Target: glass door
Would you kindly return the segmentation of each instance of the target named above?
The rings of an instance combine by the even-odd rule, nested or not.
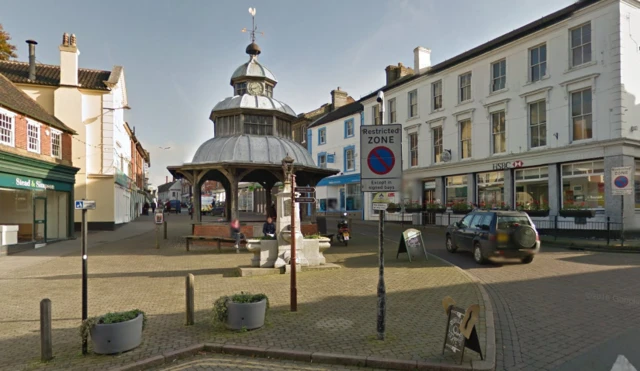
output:
[[[425,205],[435,202],[435,189],[426,189],[428,190],[424,190],[423,197],[423,205]],[[436,224],[435,215],[435,213],[427,212],[423,212],[424,217],[423,220],[423,225],[427,225]],[[425,206],[423,206],[423,211],[427,210],[426,209]]]
[[[47,210],[46,201],[46,197],[34,197],[33,207],[34,207],[33,213],[34,219],[34,240],[37,242],[46,242],[47,235],[46,230],[46,220]]]

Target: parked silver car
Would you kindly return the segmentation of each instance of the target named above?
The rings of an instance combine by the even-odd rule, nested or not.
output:
[[[446,249],[453,254],[458,248],[472,251],[474,259],[479,265],[496,258],[517,258],[526,264],[531,263],[535,254],[539,252],[540,248],[539,234],[529,216],[525,212],[513,211],[493,210],[489,211],[474,211],[464,216],[462,220],[449,226],[446,231]]]

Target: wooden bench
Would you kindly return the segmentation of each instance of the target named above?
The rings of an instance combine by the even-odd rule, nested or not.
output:
[[[217,245],[218,251],[221,251],[221,242],[234,243],[236,242],[235,238],[226,237],[208,236],[201,236],[191,235],[189,236],[183,236],[186,240],[186,251],[190,251],[190,241],[216,241]],[[241,239],[240,242],[242,244],[246,243],[246,239]]]

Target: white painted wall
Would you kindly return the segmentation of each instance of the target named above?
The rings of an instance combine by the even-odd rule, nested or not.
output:
[[[384,93],[387,100],[396,99],[397,121],[410,131],[417,131],[419,135],[419,168],[433,165],[432,140],[431,126],[443,125],[444,149],[452,149],[452,162],[460,161],[458,120],[468,117],[472,119],[472,160],[488,159],[498,163],[501,156],[529,151],[527,102],[547,97],[547,146],[536,150],[546,150],[559,147],[579,146],[589,142],[604,141],[626,135],[619,130],[619,120],[609,110],[619,102],[619,74],[616,56],[618,49],[610,35],[619,33],[619,1],[606,1],[582,10],[574,17],[469,61],[432,76],[424,76]],[[571,141],[569,91],[590,87],[593,91],[593,139],[576,142]],[[592,25],[592,62],[569,71],[569,29],[590,21]],[[491,138],[490,111],[506,109],[507,152],[502,154],[491,155]],[[547,77],[534,83],[528,83],[529,49],[542,43],[547,43]],[[504,58],[507,62],[506,89],[496,93],[490,93],[491,63]],[[462,104],[458,102],[458,75],[472,71],[472,99]],[[431,108],[431,83],[443,80],[443,109],[434,113]],[[418,116],[408,119],[408,93],[414,89],[418,90]],[[363,102],[365,125],[372,125],[372,106],[377,103],[374,97]],[[406,169],[408,162],[408,152],[407,129],[403,139],[403,163]],[[636,77],[628,88],[640,93],[640,80]],[[629,70],[638,65],[638,56],[628,56]],[[625,45],[629,48],[633,43],[628,37]],[[640,40],[640,33],[634,31],[636,40]],[[633,30],[638,29],[640,22],[635,22]],[[623,29],[623,35],[629,27],[627,22]],[[632,17],[639,18],[634,10]],[[385,123],[389,123],[386,111]],[[553,133],[558,133],[557,141]],[[629,79],[624,78],[625,86]],[[626,70],[622,73],[632,74]]]
[[[327,154],[335,154],[335,159],[334,163],[327,163],[327,168],[340,170],[343,174],[342,175],[359,173],[360,169],[360,155],[359,151],[360,135],[360,113],[356,113],[333,121],[320,126],[312,128],[312,157],[318,166],[318,154],[324,152]],[[355,145],[355,166],[353,171],[345,171],[344,148]],[[344,126],[344,122],[351,119],[354,121],[354,136],[345,139]],[[326,144],[322,145],[318,144],[319,132],[322,128],[326,128],[327,133],[326,138]]]

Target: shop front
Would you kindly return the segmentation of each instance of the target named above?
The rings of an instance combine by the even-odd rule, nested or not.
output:
[[[72,205],[74,181],[72,176],[69,183],[57,180],[30,177],[16,174],[0,172],[0,225],[11,225],[18,226],[18,243],[30,243],[43,244],[52,240],[65,239],[71,237],[73,221]]]
[[[361,218],[363,206],[363,199],[360,184],[360,174],[350,174],[348,175],[341,175],[328,177],[321,180],[316,187],[317,211],[323,213],[328,213],[347,212],[358,218]]]

